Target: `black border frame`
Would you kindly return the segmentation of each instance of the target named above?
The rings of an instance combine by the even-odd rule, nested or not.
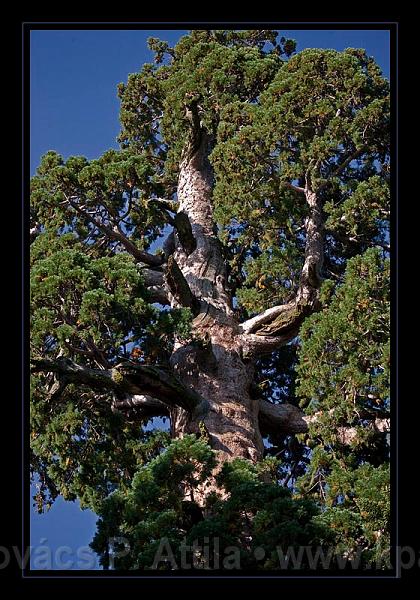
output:
[[[111,18],[86,20],[70,17],[55,17],[23,19],[19,24],[20,29],[21,59],[22,111],[21,115],[22,189],[21,216],[20,220],[22,245],[20,265],[15,265],[15,274],[21,272],[17,287],[22,289],[21,310],[22,334],[21,338],[22,370],[18,379],[22,379],[21,400],[21,415],[22,435],[22,448],[14,456],[22,477],[22,498],[18,498],[14,509],[21,506],[21,540],[15,540],[15,545],[25,548],[29,547],[29,460],[28,436],[29,429],[27,393],[29,378],[28,367],[29,363],[27,337],[29,332],[28,323],[28,296],[26,286],[26,269],[28,265],[29,245],[27,235],[29,218],[23,199],[27,197],[29,181],[29,68],[30,61],[29,38],[31,30],[66,29],[165,29],[172,30],[214,27],[229,28],[258,28],[317,29],[380,29],[390,31],[390,72],[392,107],[392,203],[391,238],[393,249],[391,253],[392,319],[392,331],[391,350],[394,361],[391,385],[391,393],[396,400],[392,407],[393,431],[391,446],[392,515],[395,527],[391,542],[396,560],[392,574],[375,573],[369,570],[362,573],[341,571],[336,574],[320,575],[316,572],[294,574],[288,571],[269,574],[265,572],[241,574],[225,574],[219,575],[214,572],[192,572],[188,574],[170,571],[167,575],[141,572],[128,575],[109,571],[41,571],[31,570],[27,567],[19,570],[20,577],[27,580],[40,579],[137,579],[149,580],[164,579],[173,581],[177,579],[218,579],[229,580],[246,579],[248,584],[253,579],[273,579],[288,580],[305,579],[310,584],[316,579],[354,580],[359,579],[370,585],[369,580],[390,580],[401,577],[401,566],[398,562],[397,549],[400,543],[398,511],[399,504],[398,489],[398,436],[398,301],[398,214],[399,210],[398,195],[398,80],[399,19],[338,17],[298,19],[288,18],[276,21],[261,20],[249,21],[225,20],[216,21],[168,19],[151,19],[140,21],[121,18]]]

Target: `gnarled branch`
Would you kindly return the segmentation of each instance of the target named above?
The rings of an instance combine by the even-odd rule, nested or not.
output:
[[[197,243],[192,231],[192,227],[188,215],[182,211],[177,213],[174,220],[174,224],[176,228],[179,240],[181,244],[187,255],[189,255],[197,248]]]
[[[152,302],[156,302],[163,305],[170,305],[170,300],[166,288],[163,271],[159,266],[154,269],[148,268],[148,266],[141,263],[138,263],[142,277]]]
[[[155,204],[160,208],[164,209],[165,210],[174,213],[178,210],[178,203],[175,201],[170,200],[161,198],[149,198],[147,203]]]
[[[244,333],[249,334],[253,333],[259,329],[264,325],[271,322],[279,316],[294,308],[295,304],[292,301],[291,303],[275,306],[268,309],[264,311],[258,315],[246,321],[239,326],[240,331]]]
[[[248,357],[272,352],[287,343],[297,335],[301,324],[306,316],[319,308],[318,291],[321,281],[321,271],[323,260],[324,222],[321,198],[307,186],[304,190],[310,211],[308,216],[305,220],[306,239],[304,264],[302,268],[298,290],[294,300],[286,304],[273,307],[241,324],[244,353]]]
[[[312,415],[306,415],[302,410],[295,406],[290,404],[274,404],[264,400],[260,400],[259,409],[259,422],[262,434],[279,433],[288,435],[308,432],[310,423],[316,423],[322,415],[319,412]],[[390,430],[390,422],[389,418],[381,418],[370,415],[370,419],[366,418],[368,428],[378,433],[388,433]],[[337,433],[343,444],[349,444],[354,440],[357,435],[357,431],[356,427],[348,426],[337,426]]]
[[[296,192],[301,193],[305,193],[305,188],[299,186],[287,181],[283,181],[282,184],[286,187]]]
[[[308,431],[308,425],[305,419],[305,415],[301,409],[291,404],[274,404],[264,400],[260,400],[259,407],[259,422],[262,434],[276,433],[289,434],[300,433],[304,433]]]
[[[171,293],[177,302],[182,306],[190,308],[194,316],[198,315],[200,310],[200,302],[192,292],[181,270],[173,257],[169,255],[164,276],[167,285]]]
[[[74,383],[86,385],[93,389],[105,389],[119,393],[134,396],[138,395],[142,396],[149,395],[172,407],[179,406],[191,413],[197,410],[202,411],[205,403],[199,394],[190,388],[182,384],[175,374],[169,370],[162,367],[138,364],[123,363],[111,369],[94,369],[80,365],[68,358],[44,359],[32,359],[31,372],[49,372],[56,373],[60,377],[64,377],[67,383]]]

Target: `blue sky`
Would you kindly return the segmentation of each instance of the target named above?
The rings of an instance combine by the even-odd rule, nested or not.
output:
[[[117,148],[116,138],[119,132],[117,86],[118,82],[125,82],[129,73],[138,71],[144,62],[150,62],[152,55],[145,44],[148,37],[160,37],[173,45],[185,31],[171,30],[37,30],[31,32],[30,49],[30,174],[34,174],[41,156],[49,150],[55,150],[64,156],[81,155],[94,159],[111,147]],[[86,568],[88,562],[82,562],[77,550],[89,544],[95,532],[96,515],[89,511],[81,511],[77,502],[71,503],[58,499],[49,512],[41,515],[31,512],[31,545],[35,547],[46,544],[51,549],[50,562],[42,564],[41,553],[33,553],[32,568],[67,568],[64,564],[73,562],[72,568]],[[297,40],[297,50],[312,47],[342,50],[349,47],[364,48],[375,58],[385,76],[389,77],[390,61],[389,32],[382,30],[279,30],[280,34]]]
[[[31,161],[30,170],[33,175],[42,154],[52,148],[66,156],[82,154],[92,160],[109,147],[117,147],[116,140],[119,130],[119,103],[116,92],[118,82],[126,81],[128,73],[138,71],[142,63],[150,61],[152,56],[145,43],[149,36],[161,37],[172,44],[185,32],[177,31],[127,30],[101,30],[97,31],[71,30],[37,30],[31,32],[31,105],[30,109]],[[285,30],[280,34],[297,39],[298,50],[307,47],[332,48],[342,50],[348,47],[362,47],[377,60],[385,75],[389,76],[389,35],[388,31],[356,30],[309,30],[305,31]]]

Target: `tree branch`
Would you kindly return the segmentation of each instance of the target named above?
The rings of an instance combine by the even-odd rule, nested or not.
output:
[[[147,395],[127,395],[122,398],[115,399],[113,403],[113,408],[119,411],[135,410],[142,417],[149,418],[165,416],[169,416],[169,407],[162,401]]]
[[[300,277],[300,283],[296,299],[299,304],[307,306],[311,305],[312,310],[317,308],[318,293],[318,289],[322,281],[321,272],[324,256],[324,219],[322,203],[320,196],[308,188],[305,195],[310,211],[308,216],[305,221],[306,240],[305,249],[305,258]]]
[[[165,283],[164,278],[163,270],[158,268],[152,269],[148,268],[148,265],[140,262],[136,264],[139,267],[141,275],[143,279],[145,284],[147,287],[152,286],[158,286],[163,287]]]
[[[308,425],[305,419],[305,415],[301,409],[291,404],[274,404],[264,400],[260,400],[259,407],[259,420],[261,432],[265,434],[274,433],[290,434],[299,433],[306,433],[308,430]]]
[[[272,335],[263,335],[259,333],[242,335],[242,353],[244,359],[249,359],[254,357],[272,353],[282,347],[295,338],[298,334],[300,325],[303,320],[303,316],[301,316],[298,321],[291,324],[283,334],[278,331]],[[274,331],[276,327],[275,320],[269,327]]]
[[[173,213],[176,213],[178,209],[179,204],[175,201],[172,201],[167,199],[159,198],[149,198],[147,203],[153,203],[155,204],[161,208]]]
[[[350,154],[342,163],[338,165],[336,169],[329,174],[326,182],[321,185],[318,189],[318,191],[322,190],[327,184],[329,179],[336,177],[354,160],[364,151],[364,148],[362,147]]]
[[[318,195],[307,187],[304,192],[309,208],[309,214],[305,221],[306,240],[305,249],[305,258],[300,277],[299,287],[294,300],[286,304],[273,307],[241,324],[244,354],[248,357],[272,352],[287,343],[296,336],[305,317],[319,308],[318,291],[322,279],[320,272],[323,264],[324,222],[321,199]]]
[[[192,413],[198,410],[202,412],[205,408],[206,402],[193,390],[183,385],[177,377],[170,371],[161,367],[138,364],[123,363],[111,369],[105,370],[93,369],[80,365],[67,358],[60,358],[56,359],[32,359],[31,372],[50,372],[57,373],[59,377],[64,377],[67,383],[84,384],[93,389],[104,389],[133,396],[140,395],[140,396],[149,395],[159,400],[170,407],[179,406]]]
[[[264,311],[258,315],[246,321],[239,326],[240,330],[244,333],[249,334],[253,333],[259,329],[264,325],[271,322],[278,317],[285,314],[294,309],[295,305],[294,301],[290,303],[276,306],[270,308]]]
[[[163,305],[170,305],[170,300],[166,289],[163,270],[153,269],[148,268],[148,266],[138,262],[141,274],[152,302],[156,302]]]
[[[198,315],[200,311],[200,302],[192,292],[181,270],[173,257],[174,256],[169,256],[167,261],[166,270],[164,275],[166,283],[175,300],[182,306],[190,308],[194,316]]]
[[[305,188],[298,186],[287,181],[284,181],[282,182],[284,186],[296,192],[305,194]]]
[[[187,214],[182,211],[176,214],[174,221],[174,225],[176,228],[179,240],[181,244],[187,255],[189,255],[195,250],[197,246],[197,242],[193,234],[191,224]]]
[[[113,240],[120,242],[129,253],[138,260],[151,266],[157,266],[163,264],[164,260],[164,257],[160,255],[152,255],[138,248],[131,240],[126,237],[117,225],[113,228],[101,223],[94,217],[80,208],[72,199],[72,197],[65,195],[66,199],[69,204],[77,213],[90,222],[100,231]]]
[[[259,409],[259,420],[261,432],[264,434],[277,433],[288,435],[308,432],[310,424],[317,422],[321,416],[321,413],[317,413],[307,416],[302,410],[295,406],[290,404],[273,404],[265,400],[260,400]],[[389,418],[381,418],[370,415],[371,419],[365,418],[369,422],[366,426],[375,432],[380,433],[388,433],[390,430],[390,422]],[[337,426],[337,433],[342,443],[349,444],[354,440],[357,435],[357,428],[350,426]]]
[[[240,326],[243,336],[245,353],[249,356],[259,354],[272,352],[291,340],[297,334],[304,317],[319,309],[318,291],[322,280],[321,271],[324,258],[324,218],[321,198],[319,193],[326,183],[321,186],[316,192],[310,188],[309,173],[307,172],[305,189],[284,181],[286,186],[298,192],[304,193],[309,207],[309,214],[305,221],[306,240],[305,249],[305,258],[301,273],[298,291],[293,302],[273,307],[246,321]],[[363,152],[363,147],[352,153],[330,174],[329,178],[337,176],[355,159]],[[276,340],[271,339],[276,335]]]

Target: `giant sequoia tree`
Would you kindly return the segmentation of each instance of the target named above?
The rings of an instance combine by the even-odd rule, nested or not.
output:
[[[31,430],[32,470],[40,490],[35,498],[40,511],[58,496],[77,499],[101,515],[93,546],[108,566],[110,536],[124,536],[132,551],[116,563],[118,568],[142,568],[152,566],[161,538],[168,539],[176,559],[185,541],[218,538],[221,550],[229,544],[240,548],[240,567],[277,568],[275,546],[334,545],[350,557],[360,548],[367,561],[388,546],[389,346],[388,335],[389,87],[376,64],[363,50],[308,50],[295,54],[295,44],[271,31],[195,31],[181,38],[174,48],[157,39],[148,40],[156,58],[118,87],[121,104],[120,150],[109,150],[96,160],[47,152],[31,182]],[[156,565],[174,568],[172,560]]]

